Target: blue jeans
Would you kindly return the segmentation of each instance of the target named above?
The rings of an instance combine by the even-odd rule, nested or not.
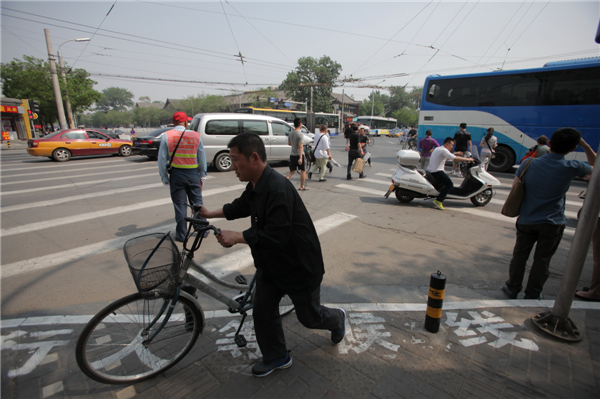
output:
[[[188,198],[191,205],[203,205],[202,195],[200,177],[197,169],[184,169],[172,168],[169,180],[170,190],[175,212],[176,228],[176,233],[175,238],[178,240],[184,240],[187,230],[187,224],[185,220],[187,213]]]
[[[444,184],[444,186],[439,192],[439,194],[436,199],[440,202],[443,202],[450,191],[454,187],[452,181],[448,175],[443,171],[439,171],[432,174],[437,181]]]

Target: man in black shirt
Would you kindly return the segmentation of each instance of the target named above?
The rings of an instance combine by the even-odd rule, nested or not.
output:
[[[455,143],[454,154],[463,155],[467,151],[472,152],[471,134],[466,130],[467,124],[462,122],[459,127],[459,131],[455,133],[454,137]],[[456,169],[460,162],[453,162],[452,176],[456,174]],[[458,177],[462,177],[462,175],[459,168]]]
[[[352,132],[349,137],[349,143],[350,141],[348,156],[347,176],[347,180],[352,180],[351,174],[352,166],[356,158],[361,158],[364,154],[360,145],[360,137],[358,133],[358,126],[352,124]],[[360,172],[359,178],[363,178],[367,176]]]
[[[263,377],[275,370],[291,367],[292,360],[287,349],[278,304],[285,293],[293,302],[298,320],[307,328],[327,330],[331,331],[331,339],[334,344],[341,342],[345,333],[345,310],[326,308],[320,304],[320,286],[324,272],[324,264],[318,235],[308,212],[300,196],[290,181],[267,165],[264,143],[257,134],[243,132],[231,140],[228,145],[232,162],[232,167],[240,181],[250,182],[241,196],[217,211],[208,211],[204,206],[198,216],[209,218],[225,217],[228,221],[251,216],[251,227],[243,232],[222,230],[217,240],[225,248],[239,243],[249,245],[257,271],[253,315],[256,338],[264,358],[254,365],[252,371],[254,376]]]

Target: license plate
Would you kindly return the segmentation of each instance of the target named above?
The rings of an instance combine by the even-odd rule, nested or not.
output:
[[[388,190],[389,191],[393,191],[395,187],[395,185],[393,184],[391,184]]]
[[[137,142],[134,142],[133,145],[135,147],[137,147],[141,145]]]

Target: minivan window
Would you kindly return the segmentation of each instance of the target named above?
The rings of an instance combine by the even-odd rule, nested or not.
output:
[[[242,121],[242,132],[249,133],[254,133],[260,135],[269,135],[268,131],[267,122],[265,121]]]
[[[209,135],[238,135],[239,131],[238,121],[234,120],[214,120],[212,121],[208,121],[205,129],[205,133]]]
[[[289,135],[290,130],[291,132],[291,128],[289,125],[281,123],[275,122],[271,123],[272,127],[273,135],[278,136],[282,136]]]

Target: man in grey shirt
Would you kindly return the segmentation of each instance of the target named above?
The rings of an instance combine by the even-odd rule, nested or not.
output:
[[[303,152],[303,141],[304,135],[301,131],[302,125],[302,120],[299,118],[294,118],[294,124],[295,130],[291,132],[288,139],[288,143],[291,147],[290,159],[289,164],[290,172],[285,176],[288,180],[295,174],[296,170],[300,171],[300,186],[299,190],[309,190],[305,185],[307,160]]]

